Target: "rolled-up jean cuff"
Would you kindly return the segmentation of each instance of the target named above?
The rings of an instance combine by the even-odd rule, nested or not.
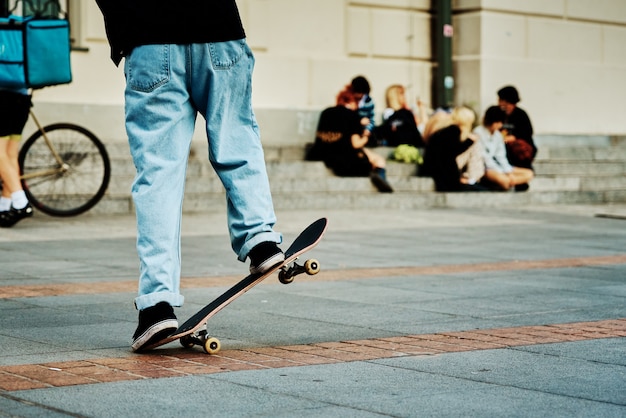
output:
[[[169,303],[172,307],[178,307],[182,306],[184,302],[184,298],[182,295],[170,292],[157,292],[149,294],[140,296],[135,299],[135,307],[139,310],[143,310],[150,307],[154,306],[161,302],[165,302]]]
[[[282,234],[275,232],[263,232],[256,235],[245,243],[239,253],[238,259],[241,261],[245,261],[250,251],[257,245],[263,242],[274,242],[278,244],[282,243]]]

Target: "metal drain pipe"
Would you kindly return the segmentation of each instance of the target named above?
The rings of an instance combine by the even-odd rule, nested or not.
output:
[[[8,17],[9,15],[8,0],[0,0],[0,17]]]
[[[435,15],[434,34],[433,38],[434,42],[435,59],[434,68],[434,95],[434,107],[451,108],[454,102],[454,82],[452,60],[452,39],[453,33],[451,0],[432,0],[431,7]]]

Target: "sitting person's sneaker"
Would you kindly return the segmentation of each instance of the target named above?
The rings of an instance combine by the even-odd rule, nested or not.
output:
[[[144,309],[139,312],[139,324],[133,336],[133,342],[131,347],[133,351],[139,351],[148,346],[172,334],[178,327],[178,322],[172,307],[166,302],[161,302],[154,306]]]
[[[377,188],[379,192],[384,193],[392,193],[393,189],[390,184],[386,181],[386,179],[377,172],[373,171],[370,176],[371,181],[373,185]]]
[[[33,216],[33,208],[29,202],[24,208],[17,209],[12,206],[9,211],[0,212],[0,227],[11,227],[21,220],[25,218]]]
[[[263,274],[278,264],[282,263],[285,259],[284,254],[275,242],[262,242],[253,248],[248,255],[250,259],[250,272],[253,274]]]

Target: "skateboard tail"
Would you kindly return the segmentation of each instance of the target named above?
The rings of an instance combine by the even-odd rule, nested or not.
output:
[[[285,258],[286,260],[290,258],[301,249],[312,247],[316,245],[321,239],[327,228],[328,222],[327,218],[320,218],[311,224],[305,229],[298,236],[285,252]]]

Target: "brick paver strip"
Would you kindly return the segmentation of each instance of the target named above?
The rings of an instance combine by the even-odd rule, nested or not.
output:
[[[108,358],[61,362],[4,366],[0,367],[0,390],[11,391],[123,381],[219,373],[233,371],[277,368],[356,361],[364,361],[402,356],[421,356],[445,353],[506,348],[518,346],[594,339],[622,337],[626,335],[626,318],[585,322],[515,327],[378,338],[374,339],[318,343],[277,347],[264,347],[236,350],[225,350],[216,355],[210,356],[197,350],[171,349],[162,349],[149,354],[137,354],[122,358]]]
[[[351,280],[386,277],[452,274],[474,272],[540,269],[626,264],[626,253],[618,255],[540,260],[511,261],[488,263],[450,265],[373,268],[328,270],[323,270],[315,277],[315,281],[328,281]],[[127,281],[78,283],[66,283],[42,285],[8,286],[0,286],[0,298],[14,298],[41,297],[80,294],[96,294],[136,292],[137,284],[136,279]],[[181,283],[182,288],[194,288],[227,287],[242,279],[242,276],[226,276],[194,278],[182,278]],[[261,284],[278,283],[270,280]]]

